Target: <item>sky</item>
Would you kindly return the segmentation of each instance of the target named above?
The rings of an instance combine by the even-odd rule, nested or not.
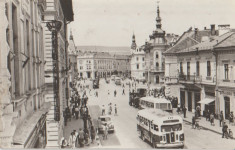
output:
[[[131,46],[133,32],[135,34],[137,46],[140,46],[144,44],[146,40],[149,40],[149,36],[156,28],[157,4],[157,0],[73,0],[74,21],[69,24],[69,29],[73,34],[76,47],[77,46],[87,45],[98,46]],[[235,28],[235,0],[159,0],[160,14],[162,21],[162,29],[166,31],[166,33],[172,33],[180,35],[191,27],[193,28],[204,29],[204,27],[210,28],[210,24],[215,24],[217,29],[218,24],[230,24],[230,28]]]

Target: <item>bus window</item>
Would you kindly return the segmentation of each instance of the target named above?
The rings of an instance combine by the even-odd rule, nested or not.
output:
[[[160,109],[160,107],[159,103],[156,103],[156,108],[159,109]]]
[[[166,132],[177,131],[181,131],[182,129],[182,124],[176,124],[174,125],[162,125],[161,127],[161,131],[164,132],[165,131]]]
[[[167,103],[160,103],[160,109],[165,110],[167,109]]]
[[[154,125],[154,129],[155,131],[159,131],[158,126],[159,125]]]
[[[170,102],[169,104],[168,102],[168,109],[172,109],[171,106]]]

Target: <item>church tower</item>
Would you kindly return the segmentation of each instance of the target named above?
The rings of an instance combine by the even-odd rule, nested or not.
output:
[[[136,50],[137,46],[136,44],[135,37],[134,33],[133,32],[132,41],[131,48],[132,50]]]

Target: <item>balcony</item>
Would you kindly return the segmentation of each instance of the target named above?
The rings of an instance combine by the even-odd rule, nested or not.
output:
[[[179,75],[179,81],[188,82],[201,82],[202,81],[202,77],[201,76],[191,75]]]
[[[150,71],[151,72],[164,72],[165,71],[165,67],[157,67],[151,66]]]

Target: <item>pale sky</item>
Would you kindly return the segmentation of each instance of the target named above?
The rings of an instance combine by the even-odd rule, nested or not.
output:
[[[73,0],[74,20],[69,26],[73,32],[75,42],[76,46],[86,45],[101,46],[126,46],[130,47],[133,33],[135,33],[136,37],[137,46],[143,45],[146,39],[149,40],[149,36],[156,28],[156,20],[157,0]],[[166,31],[166,33],[174,33],[180,35],[191,27],[195,27],[201,29],[205,27],[210,28],[210,24],[215,24],[217,29],[219,24],[230,24],[230,28],[235,28],[235,0],[160,0],[159,7],[160,5],[160,15],[162,19],[162,29]]]

